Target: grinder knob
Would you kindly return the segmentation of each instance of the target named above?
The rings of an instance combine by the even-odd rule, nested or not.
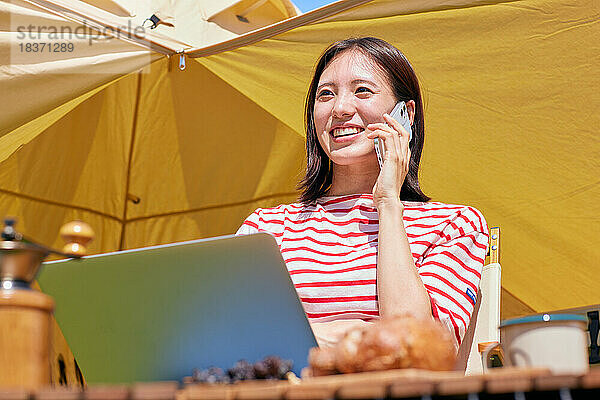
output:
[[[63,249],[64,253],[80,256],[86,255],[88,243],[94,238],[94,233],[91,227],[87,223],[80,221],[72,221],[62,226],[60,230],[60,236],[66,243]]]

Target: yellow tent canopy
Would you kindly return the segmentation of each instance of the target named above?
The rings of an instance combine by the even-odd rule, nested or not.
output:
[[[197,1],[164,2],[165,7],[132,8],[133,1],[110,0],[68,1],[18,0],[0,3],[0,211],[18,217],[24,233],[46,244],[59,247],[58,227],[74,217],[90,222],[99,236],[90,249],[95,253],[232,233],[254,208],[293,201],[304,163],[303,101],[316,57],[333,41],[352,36],[378,36],[403,49],[421,79],[426,106],[426,138],[422,167],[422,187],[435,200],[473,205],[483,211],[489,225],[502,228],[503,316],[600,303],[594,268],[600,249],[593,241],[599,237],[600,145],[594,126],[599,126],[599,6],[598,1],[520,0],[514,1],[442,0],[343,0],[299,16],[289,1],[223,1],[222,6],[202,9]],[[17,45],[42,39],[19,39],[18,25],[93,26],[85,37],[72,38],[73,52],[27,55]],[[161,23],[138,37],[129,34],[154,13]],[[243,27],[262,6],[265,17],[245,31]],[[221,34],[205,40],[202,35],[221,30]]]

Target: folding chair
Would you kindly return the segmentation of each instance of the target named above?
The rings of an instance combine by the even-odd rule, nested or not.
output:
[[[501,267],[499,263],[499,241],[500,227],[490,228],[490,237],[488,251],[482,273],[480,285],[474,310],[468,327],[458,352],[457,370],[464,370],[466,375],[478,374],[483,372],[483,366],[481,352],[490,342],[500,342],[499,326],[500,322],[501,288]]]

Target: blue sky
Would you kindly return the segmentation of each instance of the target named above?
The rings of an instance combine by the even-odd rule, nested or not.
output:
[[[333,2],[335,0],[292,0],[292,1],[302,12],[306,12],[322,6]]]

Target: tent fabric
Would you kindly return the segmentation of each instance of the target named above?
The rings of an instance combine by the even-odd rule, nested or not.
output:
[[[135,44],[111,38],[96,32],[92,32],[83,25],[64,19],[21,0],[15,0],[10,2],[0,2],[0,84],[2,90],[0,97],[0,106],[2,110],[12,110],[0,113],[0,142],[10,132],[63,105],[68,102],[124,75],[142,68],[154,60],[160,59],[161,55]],[[70,37],[69,41],[73,46],[73,52],[31,52],[21,51],[17,44],[50,43],[51,30],[41,28],[51,26],[83,33]],[[20,39],[29,25],[33,26],[33,38],[25,40]],[[2,143],[0,154],[7,150],[6,144]],[[40,27],[39,34],[36,27]]]
[[[303,102],[315,61],[330,42],[352,36],[370,35],[386,39],[404,51],[420,77],[426,105],[426,137],[421,176],[424,191],[438,201],[473,205],[482,211],[490,226],[501,226],[501,262],[503,269],[503,316],[600,303],[594,284],[594,263],[600,252],[591,240],[599,235],[599,140],[592,127],[599,126],[599,77],[595,69],[599,59],[598,28],[599,4],[594,0],[450,1],[402,1],[374,0],[361,5],[347,0],[335,3],[336,12],[294,18],[213,44],[198,45],[182,39],[171,26],[157,26],[157,34],[189,44],[187,55],[213,54],[188,60],[185,71],[177,69],[177,55],[169,58],[139,43],[102,41],[89,58],[76,55],[65,63],[82,72],[61,75],[58,61],[24,66],[20,73],[10,72],[3,58],[0,79],[3,112],[0,117],[0,210],[20,218],[19,227],[28,235],[48,245],[61,246],[57,233],[61,224],[76,217],[91,223],[99,237],[90,247],[94,253],[233,233],[252,210],[295,200],[304,158]],[[85,74],[104,55],[103,62],[123,67],[118,74]],[[34,18],[59,18],[22,2],[22,14]],[[7,55],[10,34],[1,24],[1,56]],[[118,1],[124,10],[130,10],[127,1]],[[46,89],[36,96],[35,85]]]
[[[300,12],[289,0],[244,0],[240,1],[224,0],[217,1],[211,0],[147,0],[143,1],[133,0],[122,0],[118,3],[109,1],[31,0],[26,0],[50,11],[55,12],[64,17],[86,22],[89,26],[125,30],[139,26],[150,27],[144,24],[153,14],[160,19],[159,24],[143,32],[142,40],[160,42],[175,52],[194,46],[205,46],[219,42],[296,15]],[[124,36],[120,38],[136,41],[133,37]]]
[[[3,92],[0,98],[0,106],[7,110],[9,103],[15,112],[0,115],[0,137],[68,101],[119,77],[140,69],[162,57],[154,51],[160,45],[160,51],[172,55],[194,45],[207,45],[239,35],[227,29],[242,31],[287,18],[296,12],[290,0],[271,0],[247,15],[254,23],[237,22],[241,27],[231,23],[225,28],[203,18],[206,13],[201,7],[210,5],[210,12],[215,12],[223,18],[235,11],[230,3],[213,1],[182,0],[175,2],[135,1],[118,3],[129,6],[134,15],[126,18],[118,16],[83,2],[62,0],[1,0],[0,5],[0,84]],[[17,47],[22,43],[51,43],[53,31],[48,27],[78,33],[68,37],[68,42],[73,45],[73,51],[63,52],[24,52]],[[170,11],[175,17],[173,26],[159,25],[155,30],[143,29],[143,40],[132,41],[134,29],[157,10],[168,8],[164,4],[171,5]],[[27,34],[27,40],[19,39],[28,31],[27,26],[33,26],[33,34]],[[133,32],[115,34],[117,28],[128,28]],[[253,2],[245,1],[246,5]]]
[[[173,196],[175,188],[184,191],[197,184],[193,166],[189,168],[189,182],[184,181],[185,174],[178,180],[174,174],[164,181],[163,194],[152,191],[160,186],[138,185],[136,168],[140,164],[143,175],[155,166],[162,175],[166,167],[183,156],[186,163],[193,163],[197,155],[195,149],[203,148],[206,137],[186,135],[185,147],[194,153],[187,154],[180,151],[177,125],[182,124],[188,129],[208,128],[215,131],[223,122],[216,108],[214,122],[207,121],[207,117],[196,112],[195,107],[213,108],[218,105],[211,101],[182,103],[180,94],[190,97],[205,90],[208,83],[215,89],[227,95],[220,98],[220,104],[227,102],[239,112],[256,113],[254,128],[249,130],[244,124],[234,127],[260,135],[259,127],[273,128],[273,132],[260,143],[248,137],[249,148],[261,143],[277,142],[288,148],[287,143],[294,140],[302,148],[302,137],[295,134],[286,139],[287,128],[267,114],[261,117],[262,110],[241,95],[237,101],[233,98],[238,93],[226,85],[222,88],[207,81],[217,79],[211,74],[193,74],[194,69],[202,69],[199,65],[190,65],[185,75],[172,65],[175,61],[154,54],[141,65],[149,65],[154,59],[159,62],[139,71],[118,77],[91,90],[68,80],[72,75],[63,73],[59,67],[34,73],[24,68],[19,76],[3,75],[7,83],[14,83],[14,90],[2,92],[7,109],[19,98],[19,84],[25,84],[24,79],[37,79],[40,85],[55,83],[45,91],[55,103],[45,104],[46,113],[41,115],[37,108],[31,107],[31,102],[46,100],[35,97],[13,107],[20,111],[27,111],[30,120],[11,131],[9,125],[3,133],[0,160],[6,161],[0,170],[4,208],[8,214],[19,215],[32,222],[37,219],[27,213],[48,207],[54,211],[37,220],[36,224],[47,218],[51,226],[57,226],[54,218],[78,213],[95,227],[102,241],[93,245],[92,252],[144,246],[149,242],[146,236],[127,240],[123,235],[139,227],[156,226],[148,216],[189,212],[189,201],[182,195]],[[196,194],[197,189],[192,188],[193,195],[208,203],[195,206],[194,213],[216,215],[216,209],[226,203],[237,203],[239,195],[223,191],[222,200],[207,192]],[[273,170],[271,175],[257,169],[252,179],[257,185],[244,197],[252,198],[269,179],[275,179],[278,166],[269,161],[269,147],[255,151],[251,161],[260,159]],[[20,227],[40,241],[60,246],[60,242],[53,231],[34,233],[23,220]],[[185,215],[180,219],[193,227],[178,233],[190,237],[209,235],[215,230],[198,230],[196,218]],[[154,244],[174,240],[171,232],[150,233]],[[226,155],[234,144],[220,139],[211,147]],[[56,153],[38,151],[55,146],[72,149],[70,154],[61,154],[58,163]],[[293,184],[275,196],[291,199],[295,193]],[[143,200],[138,206],[128,202],[128,188]],[[207,158],[205,171],[220,163],[217,152],[214,159]],[[170,159],[162,163],[156,163],[156,147]],[[107,176],[102,166],[104,161],[111,165],[120,166]],[[162,135],[156,129],[166,126],[173,130],[173,136]],[[152,110],[162,110],[163,125],[156,126],[156,114]],[[146,131],[159,134],[158,141],[147,141]],[[66,92],[65,97],[79,96],[61,105],[60,92]],[[100,80],[93,73],[85,84],[97,85]],[[72,62],[89,62],[90,58],[74,55]],[[301,151],[291,155],[297,159],[296,167],[301,168]],[[22,121],[7,113],[6,119],[17,125]],[[19,174],[24,165],[33,165],[26,175]],[[196,76],[196,84],[189,85],[189,75]],[[173,148],[164,145],[164,140],[173,140]],[[55,17],[35,10],[47,20]],[[174,101],[170,101],[163,96],[172,92]],[[139,134],[142,138],[134,148],[133,143]],[[110,41],[123,46],[131,45],[120,41]],[[24,87],[35,91],[35,83]],[[124,228],[125,217],[129,225],[129,231]],[[227,181],[219,181],[222,187],[227,186]],[[105,151],[111,155],[102,161]],[[172,205],[165,209],[164,201]],[[21,9],[29,9],[28,2]],[[136,67],[123,69],[136,71]],[[116,61],[114,55],[109,60]]]

